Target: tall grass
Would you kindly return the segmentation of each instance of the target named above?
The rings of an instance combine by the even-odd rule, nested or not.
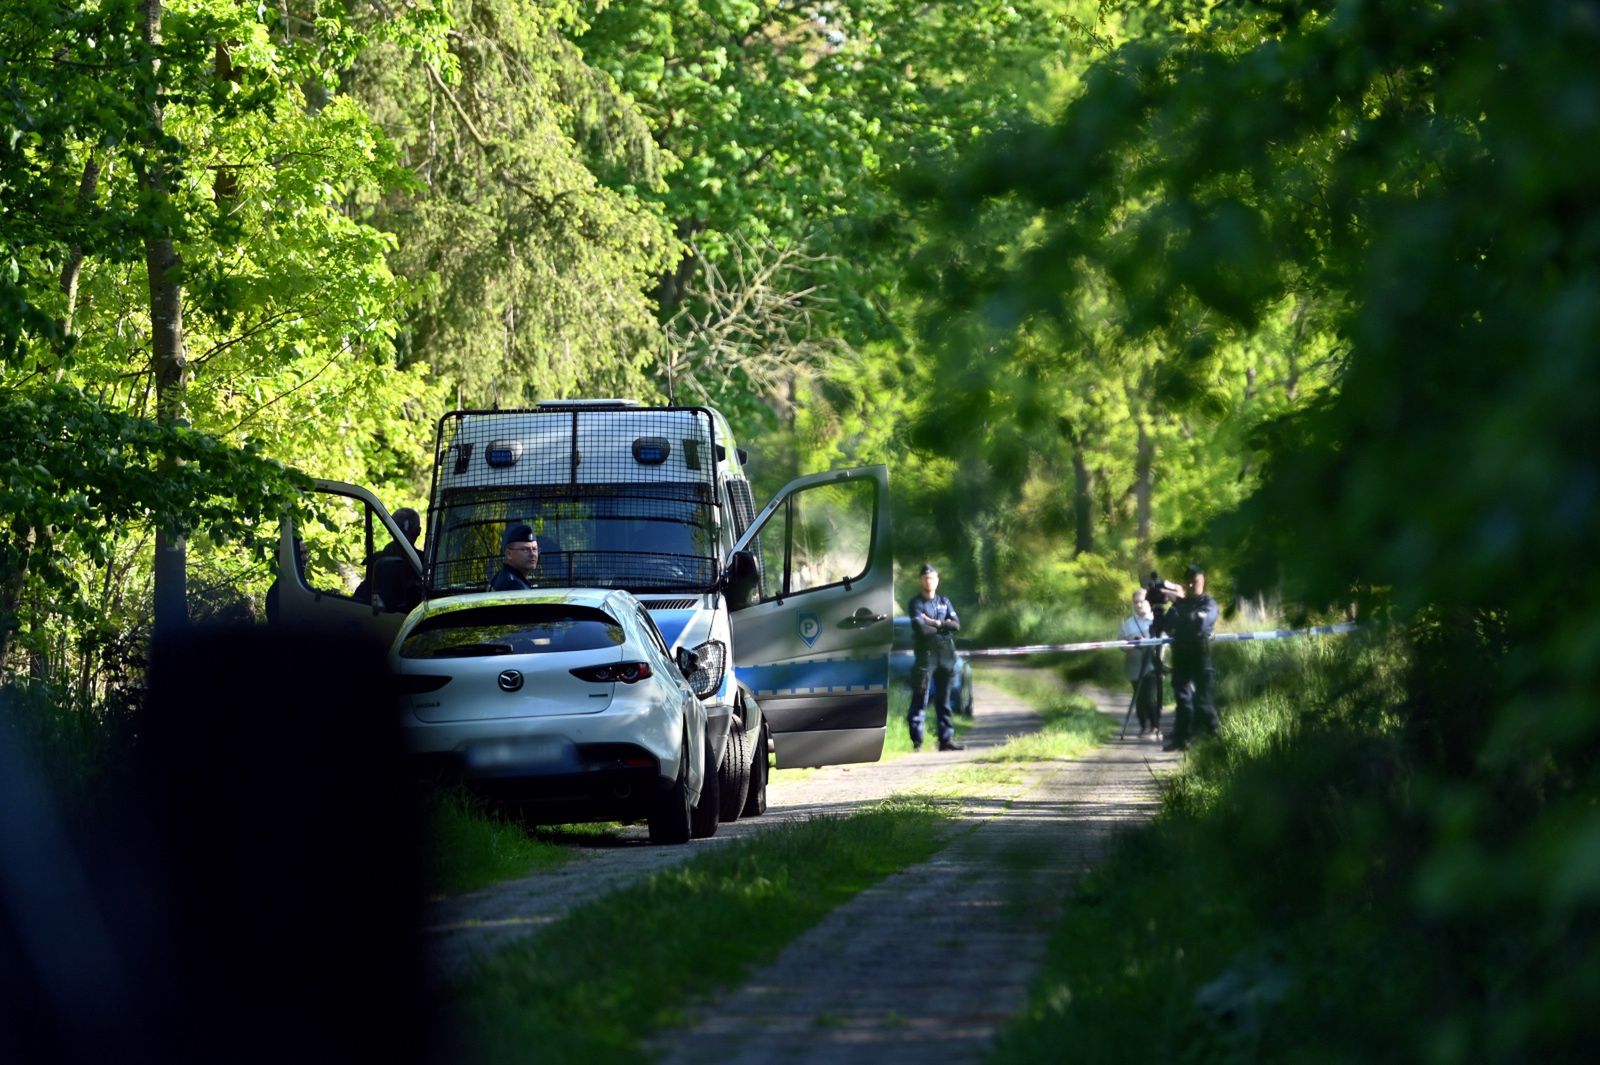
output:
[[[69,811],[89,810],[111,784],[115,771],[131,754],[134,738],[132,710],[116,706],[82,704],[61,687],[40,683],[15,682],[0,686],[0,730],[4,730],[3,740],[15,746],[37,768],[53,794]]]
[[[441,895],[458,894],[561,865],[576,856],[570,846],[562,846],[564,836],[590,836],[612,832],[612,825],[566,826],[566,831],[534,830],[516,819],[477,800],[460,787],[435,786],[426,793],[424,804],[425,845],[424,852],[429,891]]]
[[[1198,747],[1166,791],[1163,813],[1154,825],[1126,836],[1111,858],[1079,884],[1050,943],[1048,960],[1025,1013],[1005,1033],[995,1061],[1028,1062],[1057,1057],[1064,1046],[1080,1061],[1467,1060],[1472,1047],[1450,1043],[1451,1024],[1419,1029],[1416,1018],[1437,1008],[1438,974],[1463,943],[1441,950],[1412,905],[1419,838],[1407,797],[1412,776],[1402,746],[1405,656],[1394,641],[1379,639],[1239,645],[1217,656],[1226,711],[1221,736]]]

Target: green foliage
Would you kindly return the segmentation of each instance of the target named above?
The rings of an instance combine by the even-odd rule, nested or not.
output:
[[[0,124],[0,256],[9,287],[0,300],[0,394],[10,434],[0,552],[0,604],[8,639],[20,620],[29,673],[72,703],[110,697],[122,661],[138,661],[149,609],[151,528],[188,532],[197,617],[236,609],[245,586],[266,581],[260,548],[304,481],[285,472],[282,462],[392,490],[423,468],[430,448],[413,422],[431,417],[439,401],[420,373],[396,368],[393,343],[407,291],[386,266],[391,239],[361,220],[353,205],[404,177],[385,137],[350,98],[335,94],[337,70],[366,40],[333,4],[314,22],[284,8],[195,0],[163,3],[160,36],[146,42],[143,5],[120,0],[96,4],[25,0],[0,10],[5,102]],[[173,276],[182,289],[182,363],[167,384],[164,427],[152,425],[156,395],[146,243],[171,239],[178,259]],[[423,3],[379,33],[425,50],[441,31],[433,6]],[[154,172],[165,175],[160,196],[147,183]]]
[[[430,368],[462,404],[516,406],[551,397],[647,394],[646,375],[659,349],[649,289],[682,254],[677,239],[642,196],[656,187],[672,161],[654,145],[634,104],[605,74],[589,65],[568,38],[582,28],[569,5],[532,5],[515,0],[468,0],[452,4],[447,64],[403,43],[370,48],[354,66],[352,90],[392,138],[412,181],[377,201],[373,220],[399,237],[390,263],[418,286],[420,302],[403,335],[407,364]],[[589,167],[590,161],[615,184],[603,185]]]
[[[202,527],[215,537],[261,548],[276,534],[275,517],[291,506],[308,480],[260,454],[259,447],[234,448],[196,430],[130,417],[108,409],[65,385],[26,393],[0,391],[0,512],[8,516],[8,526],[0,532],[0,571],[12,577],[26,568],[51,596],[55,610],[86,620],[93,613],[71,560],[81,557],[100,567],[108,564],[108,543],[126,526],[165,527],[185,532]],[[6,616],[0,624],[15,627],[15,616]]]
[[[866,253],[868,233],[891,230],[909,240],[900,198],[883,180],[904,166],[947,158],[978,131],[1007,123],[1031,91],[1030,67],[1042,50],[1049,5],[980,1],[932,6],[907,0],[854,0],[813,7],[754,0],[634,0],[584,4],[587,29],[578,42],[586,57],[638,102],[658,145],[679,164],[661,187],[638,189],[704,258],[687,260],[662,276],[657,294],[664,315],[706,308],[711,270],[729,276],[741,245],[805,250],[814,257],[809,270],[792,279],[792,292],[815,286],[823,299],[807,330],[854,347],[899,335],[894,306],[902,268],[895,257]],[[747,437],[766,425],[763,415],[740,401],[742,392],[782,403],[785,399],[734,371],[731,388],[713,374],[701,384],[728,408]],[[831,361],[819,358],[810,369],[826,376],[835,370]]]
[[[1041,374],[1026,344],[1043,331],[1090,339],[1107,324],[1121,351],[1155,345],[1155,394],[1199,431],[1239,352],[1273,353],[1288,382],[1296,350],[1318,364],[1322,384],[1227,426],[1251,445],[1234,498],[1185,522],[1183,541],[1207,544],[1243,594],[1280,588],[1300,610],[1352,603],[1407,626],[1404,694],[1368,692],[1337,726],[1300,726],[1272,747],[1261,771],[1196,775],[1196,816],[1224,802],[1239,816],[1264,803],[1323,818],[1298,826],[1330,851],[1299,852],[1291,834],[1266,834],[1291,859],[1285,880],[1320,905],[1325,884],[1360,890],[1320,918],[1347,935],[1305,959],[1299,973],[1360,973],[1421,922],[1444,954],[1441,979],[1423,955],[1404,955],[1371,1014],[1337,993],[1289,1019],[1341,1041],[1344,1058],[1383,1053],[1377,1042],[1418,1011],[1439,1019],[1407,1057],[1515,1059],[1576,1054],[1594,973],[1567,963],[1594,923],[1588,872],[1600,721],[1591,711],[1600,627],[1586,612],[1556,622],[1550,607],[1594,579],[1595,470],[1587,451],[1573,446],[1593,420],[1600,293],[1596,32],[1586,9],[1559,2],[1523,8],[1466,0],[1449,4],[1156,5],[1145,28],[1087,69],[1079,90],[1052,120],[1002,135],[954,180],[929,189],[942,238],[930,246],[924,283],[939,299],[931,325],[963,342],[945,361],[964,369],[975,337],[1007,353],[925,420],[936,426],[1027,420],[1053,376],[1069,382],[1083,360],[1070,358]],[[1194,879],[1205,886],[1268,882],[1270,847]],[[946,250],[1021,213],[1035,221],[1025,240]],[[1380,887],[1410,899],[1409,910],[1373,905]],[[1394,765],[1404,766],[1408,789],[1391,787]],[[1217,942],[1236,943],[1243,927],[1233,923]],[[1258,904],[1293,907],[1292,892]]]
[[[1109,861],[1078,886],[1050,943],[1049,959],[1026,1012],[1004,1037],[997,1061],[1030,1061],[1064,1044],[1085,1060],[1516,1061],[1581,1057],[1596,1032],[1589,1006],[1597,979],[1593,889],[1578,870],[1587,863],[1587,818],[1437,780],[1432,754],[1415,743],[1416,715],[1434,701],[1472,701],[1477,682],[1427,665],[1440,637],[1424,628],[1374,639],[1236,645],[1220,668],[1230,694],[1221,738],[1196,750],[1168,788],[1163,814],[1154,826],[1130,835]],[[1523,841],[1513,860],[1496,862],[1484,845],[1497,838]],[[1484,803],[1501,806],[1486,822],[1479,817]]]

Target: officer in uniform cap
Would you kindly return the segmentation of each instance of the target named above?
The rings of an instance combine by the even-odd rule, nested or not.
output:
[[[907,611],[913,636],[914,664],[911,678],[912,696],[908,716],[908,727],[914,750],[921,750],[924,733],[924,713],[931,676],[938,731],[939,750],[964,750],[964,745],[956,743],[950,703],[950,683],[956,660],[953,632],[960,629],[960,621],[950,599],[936,593],[940,576],[932,565],[924,563],[919,571],[921,593],[910,600]]]
[[[1186,570],[1187,588],[1161,620],[1158,634],[1172,637],[1171,673],[1176,707],[1173,733],[1164,750],[1184,750],[1197,735],[1214,735],[1217,729],[1218,719],[1213,697],[1214,674],[1209,654],[1210,642],[1219,611],[1216,601],[1205,593],[1206,577],[1203,566],[1192,564]]]
[[[502,536],[503,565],[490,581],[489,590],[494,591],[504,591],[535,588],[533,577],[537,569],[539,560],[539,545],[530,524],[518,522],[508,525]]]

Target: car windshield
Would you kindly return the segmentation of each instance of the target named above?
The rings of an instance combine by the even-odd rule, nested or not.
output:
[[[539,564],[531,582],[539,587],[602,587],[646,591],[704,591],[718,576],[715,523],[707,486],[701,483],[576,485],[515,490],[472,488],[454,490],[445,497],[444,523],[433,562],[432,585],[436,591],[481,590],[502,564],[499,536],[509,522],[526,522],[539,544]]]
[[[479,607],[447,612],[426,617],[405,637],[400,649],[401,658],[430,659],[576,651],[621,646],[627,637],[617,621],[600,609],[559,604],[521,604],[514,606]]]
[[[484,590],[504,566],[503,537],[513,533],[538,542],[538,567],[530,574],[510,560],[523,579],[535,587],[601,587],[653,592],[704,592],[713,586],[720,573],[717,465],[727,446],[717,441],[711,412],[703,408],[637,408],[619,404],[524,411],[460,411],[441,419],[430,505],[428,584],[433,595]]]

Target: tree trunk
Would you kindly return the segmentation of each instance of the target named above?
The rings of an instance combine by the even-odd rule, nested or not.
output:
[[[186,414],[185,395],[188,366],[184,347],[181,286],[176,279],[181,262],[169,229],[152,229],[145,240],[157,419],[162,422],[183,423]],[[149,48],[150,124],[141,183],[153,211],[163,213],[168,204],[167,169],[161,138],[163,117],[159,94],[160,72],[156,49],[161,39],[162,0],[142,0],[143,39]],[[186,578],[186,542],[175,530],[157,530],[154,571],[154,630],[157,634],[180,628],[187,623]]]
[[[671,272],[661,277],[654,293],[662,322],[670,320],[683,303],[691,280],[699,264],[699,260],[692,247]],[[704,221],[692,219],[678,222],[675,228],[678,237],[687,245],[707,227]]]
[[[20,615],[20,602],[24,589],[29,560],[35,543],[35,532],[33,528],[16,524],[7,529],[6,540],[0,540],[0,679],[5,675],[13,638]]]
[[[1146,419],[1142,416],[1136,417],[1137,435],[1135,496],[1136,510],[1136,548],[1142,566],[1153,564],[1154,559],[1151,544],[1152,498],[1152,481],[1154,454],[1154,445]]]
[[[1093,520],[1094,512],[1093,502],[1093,483],[1091,473],[1086,463],[1083,450],[1075,435],[1072,440],[1072,461],[1074,477],[1074,509],[1075,529],[1074,556],[1094,552]]]
[[[63,344],[69,339],[73,330],[84,251],[80,243],[75,242],[69,247],[68,257],[60,276],[60,285],[66,297],[65,312],[60,322]],[[85,162],[77,200],[77,205],[80,217],[87,216],[93,205],[101,169],[101,162],[98,154],[92,150]]]

